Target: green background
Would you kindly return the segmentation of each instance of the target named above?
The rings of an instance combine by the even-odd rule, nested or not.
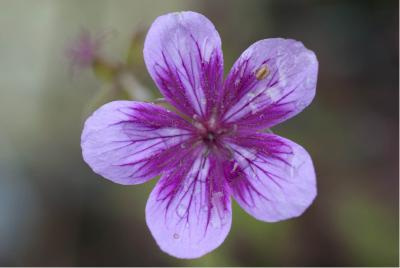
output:
[[[44,0],[26,1],[0,1],[0,265],[69,266],[189,266],[397,266],[399,261],[398,132],[398,1],[204,1]],[[79,144],[83,118],[93,104],[93,98],[113,85],[99,81],[91,70],[84,70],[72,76],[64,50],[76,37],[82,27],[96,33],[105,33],[102,54],[112,62],[124,61],[134,32],[140,29],[146,31],[153,20],[161,14],[182,10],[200,11],[213,21],[222,38],[226,72],[244,49],[257,40],[274,37],[293,38],[299,40],[316,53],[320,64],[316,99],[303,113],[273,129],[275,133],[294,140],[306,148],[314,160],[318,182],[318,197],[304,215],[298,218],[274,224],[259,222],[234,205],[232,230],[224,243],[209,255],[196,260],[183,260],[172,258],[159,250],[145,224],[144,211],[147,197],[155,182],[134,186],[123,186],[112,183],[94,174],[83,161]],[[143,68],[139,43],[134,45],[135,74],[155,97],[159,93]],[[119,98],[113,95],[103,100]],[[134,96],[141,95],[133,88]]]

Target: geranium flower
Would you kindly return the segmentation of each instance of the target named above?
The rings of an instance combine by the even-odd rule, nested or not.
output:
[[[223,59],[219,34],[209,20],[201,14],[190,12],[177,12],[158,17],[152,25],[145,40],[144,57],[148,71],[167,101],[176,108],[177,112],[149,103],[130,101],[115,101],[101,107],[86,121],[82,135],[83,157],[95,172],[114,182],[126,185],[144,183],[157,175],[161,176],[150,196],[146,208],[146,223],[161,249],[171,255],[182,258],[197,258],[213,250],[223,242],[231,228],[231,196],[249,214],[261,221],[274,222],[300,216],[316,197],[316,179],[312,161],[305,149],[290,140],[262,131],[298,114],[311,102],[315,94],[318,66],[315,54],[298,41],[278,38],[261,40],[250,46],[238,59],[224,82],[223,77]]]
[[[70,60],[71,68],[78,68],[83,69],[91,67],[93,63],[96,59],[101,48],[103,36],[94,37],[91,32],[86,29],[81,29],[81,30],[77,38],[66,50],[66,57]]]

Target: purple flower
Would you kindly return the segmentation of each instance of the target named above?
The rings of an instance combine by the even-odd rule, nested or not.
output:
[[[103,37],[102,36],[95,38],[92,35],[87,29],[82,29],[77,39],[72,43],[70,47],[67,48],[66,53],[66,57],[70,60],[72,68],[87,68],[91,66],[98,55],[97,55],[101,47],[101,41]]]
[[[146,220],[151,232],[161,249],[171,255],[182,258],[197,258],[213,250],[223,242],[231,228],[231,196],[247,212],[258,220],[273,222],[299,216],[309,207],[316,195],[316,181],[314,169],[310,155],[301,146],[287,139],[262,131],[298,114],[311,102],[315,94],[318,66],[315,54],[298,41],[278,38],[261,40],[253,44],[240,56],[224,81],[223,76],[223,59],[220,38],[212,23],[203,15],[192,12],[179,12],[161,16],[154,21],[146,37],[144,48],[144,58],[149,72],[167,101],[178,110],[179,114],[151,103],[128,101],[115,101],[101,107],[86,121],[82,135],[83,157],[95,172],[114,182],[126,185],[143,183],[161,173],[161,177],[152,192],[146,206]]]

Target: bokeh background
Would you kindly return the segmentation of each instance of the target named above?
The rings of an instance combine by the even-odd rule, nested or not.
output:
[[[399,132],[398,102],[399,98],[398,1],[229,1],[215,0],[204,1],[46,0],[1,0],[0,5],[0,266],[189,266],[398,266],[399,262]],[[65,49],[75,40],[83,27],[102,37],[102,57],[113,63],[124,62],[130,54],[132,68],[128,68],[128,86],[136,99],[157,98],[158,94],[142,63],[140,38],[133,38],[139,30],[146,32],[153,19],[162,14],[182,10],[200,11],[213,21],[221,35],[227,71],[244,49],[257,40],[272,37],[285,37],[300,40],[317,54],[320,66],[317,94],[311,106],[298,116],[272,130],[301,144],[312,154],[318,176],[319,196],[303,216],[283,222],[270,224],[257,221],[235,205],[232,230],[223,245],[205,257],[195,260],[183,260],[172,258],[159,250],[145,223],[144,208],[154,182],[136,186],[123,186],[112,183],[94,174],[81,158],[80,139],[83,119],[97,104],[120,96],[106,93],[119,87],[103,73],[95,73],[90,69],[80,69],[71,74],[70,63],[65,56]]]

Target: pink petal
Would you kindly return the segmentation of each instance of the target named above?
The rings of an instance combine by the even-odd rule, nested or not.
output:
[[[144,46],[144,57],[147,68],[151,76],[158,86],[160,90],[167,100],[182,112],[190,116],[196,115],[204,119],[209,116],[216,102],[222,86],[223,70],[223,58],[221,48],[221,41],[219,35],[214,26],[208,19],[199,13],[191,12],[177,12],[167,14],[159,17],[155,20],[147,34]]]
[[[93,171],[112,181],[122,184],[136,184],[144,182],[159,174],[173,158],[178,158],[184,150],[180,147],[192,138],[191,126],[175,114],[161,107],[152,104],[130,101],[114,101],[103,106],[96,111],[86,120],[81,139],[81,146],[84,159]]]
[[[308,153],[299,145],[291,141],[275,135],[258,133],[259,134],[249,134],[227,141],[232,150],[234,161],[229,166],[225,166],[225,175],[230,183],[234,197],[241,207],[254,217],[262,221],[273,222],[283,220],[301,215],[311,204],[316,196],[316,180],[315,173],[312,161]]]
[[[304,47],[302,43],[294,40],[278,38],[274,39],[267,39],[259,41],[250,46],[237,60],[229,74],[225,83],[223,100],[225,108],[224,109],[223,122],[239,124],[243,127],[258,129],[270,127],[296,115],[310,104],[315,94],[318,69],[318,63],[315,54]]]
[[[223,242],[229,232],[231,225],[231,204],[227,184],[223,177],[222,170],[218,161],[212,156],[206,157],[203,151],[197,150],[180,163],[178,167],[163,176],[152,192],[146,206],[146,222],[157,243],[163,251],[173,256],[181,258],[197,258],[213,250]]]

